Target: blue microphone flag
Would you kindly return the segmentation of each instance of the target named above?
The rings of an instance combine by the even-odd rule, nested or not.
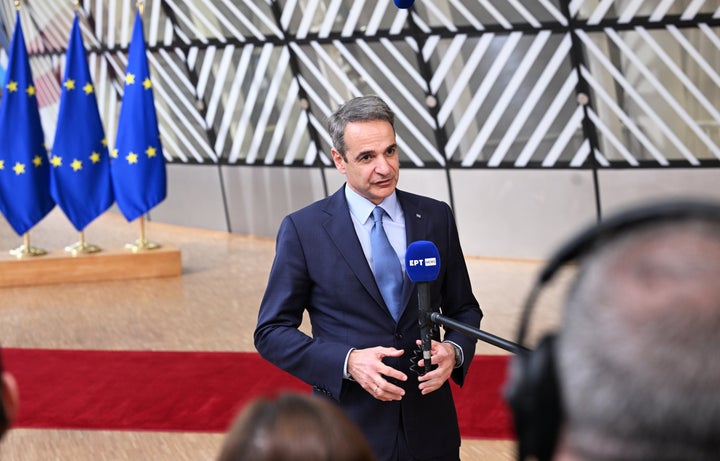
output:
[[[406,271],[411,281],[416,283],[434,281],[438,277],[440,270],[440,258],[439,251],[433,242],[420,240],[413,242],[407,247],[405,258],[405,263]]]

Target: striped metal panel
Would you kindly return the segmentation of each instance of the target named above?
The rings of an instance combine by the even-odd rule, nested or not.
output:
[[[330,166],[330,143],[324,120],[344,99],[373,92],[384,97],[397,113],[397,132],[403,164],[417,168],[555,168],[651,166],[717,166],[720,155],[720,6],[716,0],[416,0],[411,10],[398,9],[391,0],[144,0],[143,17],[165,155],[169,162],[262,165]],[[108,138],[114,140],[136,0],[83,0],[78,11]],[[52,139],[65,51],[74,9],[73,1],[25,0],[22,15],[47,138]],[[15,9],[6,1],[0,9],[6,38],[13,31]]]

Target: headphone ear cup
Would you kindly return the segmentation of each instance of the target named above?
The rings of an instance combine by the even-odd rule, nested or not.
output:
[[[540,461],[550,460],[555,450],[563,414],[556,370],[554,349],[555,335],[548,335],[543,338],[535,350],[529,351],[521,351],[511,359],[508,382],[505,387],[505,399],[511,409],[518,443],[518,459],[523,460],[531,456]]]

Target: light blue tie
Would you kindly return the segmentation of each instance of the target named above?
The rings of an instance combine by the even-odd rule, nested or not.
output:
[[[402,269],[397,255],[392,247],[384,230],[382,222],[382,218],[385,211],[382,207],[375,207],[372,214],[374,223],[370,233],[371,248],[373,260],[375,278],[384,300],[396,322],[400,314],[400,299],[403,280]]]

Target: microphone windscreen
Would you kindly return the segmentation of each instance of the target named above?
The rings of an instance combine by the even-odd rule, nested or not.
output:
[[[408,9],[412,7],[414,2],[414,0],[394,0],[394,2],[397,8],[404,9]]]
[[[440,271],[440,257],[439,252],[435,244],[429,241],[415,241],[410,244],[405,253],[406,271],[411,281],[416,282],[426,282],[436,280]]]

